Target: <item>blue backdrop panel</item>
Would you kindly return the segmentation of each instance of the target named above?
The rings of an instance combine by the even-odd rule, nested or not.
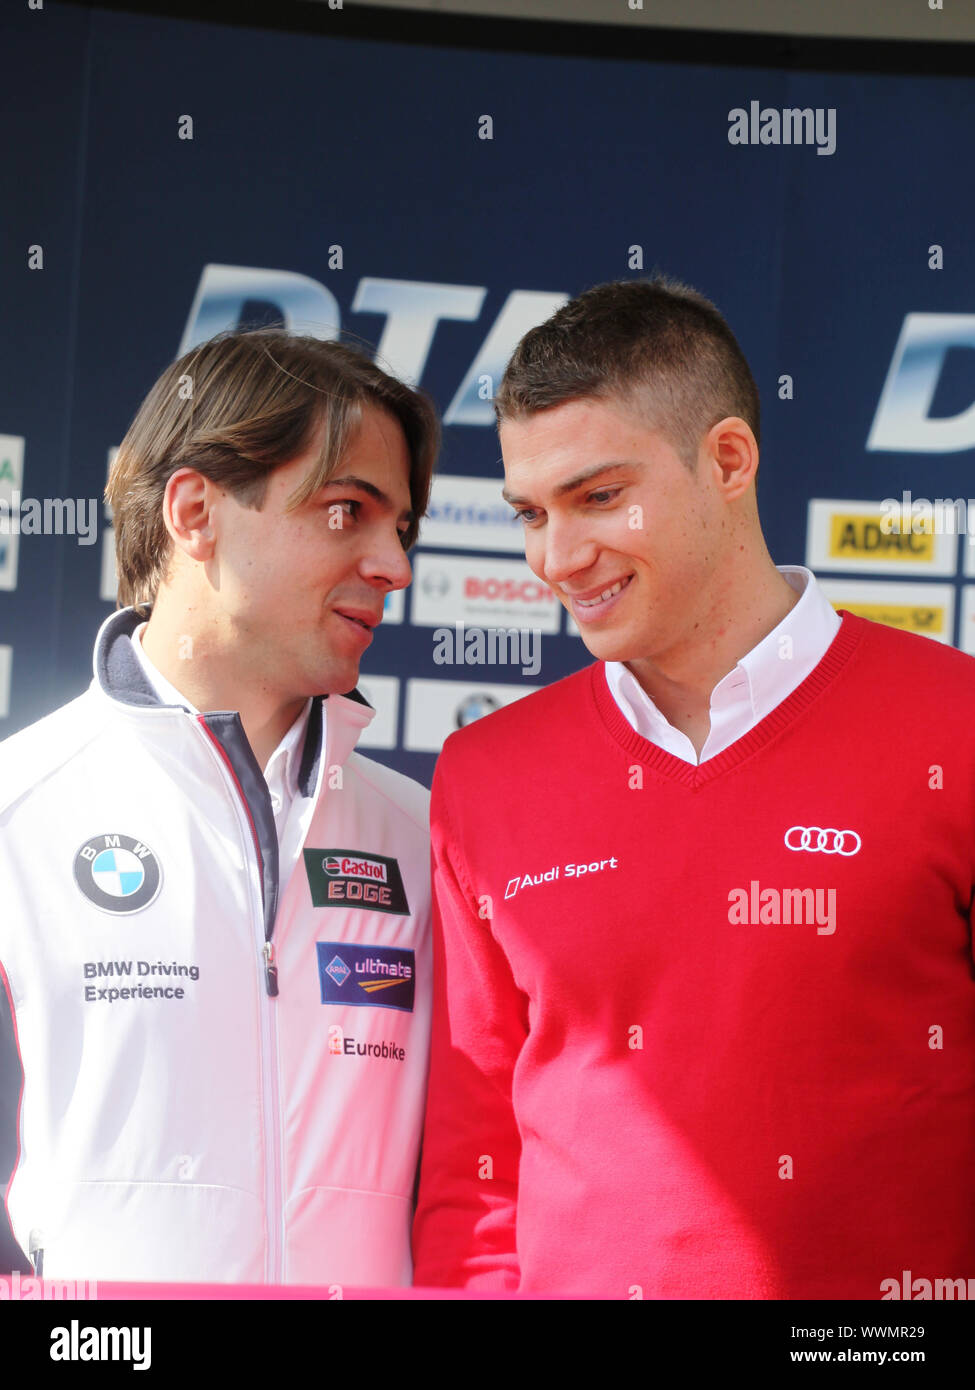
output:
[[[455,49],[137,17],[47,4],[43,12],[3,20],[6,79],[0,98],[6,135],[0,160],[0,300],[3,315],[0,435],[24,439],[24,497],[101,497],[109,448],[119,443],[140,400],[184,339],[205,266],[232,266],[305,275],[335,296],[343,331],[378,345],[387,316],[353,307],[366,279],[483,289],[476,318],[438,321],[419,379],[445,411],[513,291],[569,295],[602,280],[635,274],[630,247],[641,246],[645,272],[657,267],[691,282],[717,302],[737,333],[763,393],[764,429],[760,500],[769,545],[777,562],[804,562],[808,499],[969,495],[973,439],[965,449],[868,450],[868,435],[907,314],[964,314],[973,304],[975,193],[965,160],[975,122],[975,83],[968,79],[807,72]],[[13,732],[80,691],[89,679],[92,636],[113,605],[100,596],[102,541],[21,535],[15,587],[0,591],[0,645],[11,648],[9,706],[0,735]],[[401,679],[394,747],[373,755],[428,782],[435,754],[405,748],[405,692],[408,679],[472,679],[472,672],[435,665],[430,627],[412,625],[409,597],[403,622],[380,630],[362,671]],[[729,144],[730,110],[760,106],[835,110],[836,147]],[[492,425],[450,423],[445,430],[443,474],[502,480]],[[945,354],[930,414],[958,416],[975,400],[972,350]],[[539,684],[557,679],[590,659],[566,628],[544,638]],[[928,268],[931,245],[942,245],[944,269]],[[43,247],[43,269],[28,268],[29,247]],[[522,682],[513,668],[489,672],[491,680]],[[779,399],[781,375],[793,377],[793,399]],[[477,138],[482,116],[492,117],[493,139]],[[492,562],[501,557],[471,542],[469,552]],[[192,139],[178,138],[183,116],[192,116]],[[342,269],[329,267],[332,246],[342,246]],[[960,563],[946,581],[961,595]]]

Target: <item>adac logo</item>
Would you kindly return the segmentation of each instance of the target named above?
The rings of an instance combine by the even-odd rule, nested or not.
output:
[[[88,900],[101,910],[117,915],[129,915],[146,907],[157,897],[161,884],[161,866],[153,851],[142,841],[123,834],[101,834],[88,840],[77,851],[74,862],[74,875],[77,885]]]

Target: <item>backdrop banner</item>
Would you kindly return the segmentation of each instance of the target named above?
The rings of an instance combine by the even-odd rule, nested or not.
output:
[[[101,498],[112,453],[157,374],[182,350],[237,323],[275,322],[330,338],[343,333],[432,394],[445,418],[444,452],[409,591],[394,597],[362,667],[361,691],[378,711],[360,747],[427,784],[442,741],[452,729],[587,664],[590,658],[562,608],[524,563],[519,525],[500,496],[502,477],[491,399],[511,350],[523,332],[589,284],[663,270],[700,288],[724,311],[753,367],[764,405],[759,501],[773,558],[812,567],[835,605],[975,651],[975,241],[975,187],[968,170],[975,106],[973,79],[699,65],[373,41],[320,30],[306,34],[48,5],[5,21],[1,107],[8,136],[0,154],[2,358],[0,377],[0,738],[78,694],[90,679],[93,636],[114,605],[113,526]]]

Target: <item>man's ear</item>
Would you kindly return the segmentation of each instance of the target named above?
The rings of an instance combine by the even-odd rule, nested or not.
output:
[[[212,559],[215,547],[214,500],[214,488],[212,483],[196,470],[186,467],[176,470],[167,482],[163,505],[163,513],[166,526],[174,544],[189,558],[202,563]]]
[[[700,447],[710,462],[722,494],[729,501],[743,495],[754,482],[759,460],[758,445],[751,427],[741,417],[726,417],[710,428]]]

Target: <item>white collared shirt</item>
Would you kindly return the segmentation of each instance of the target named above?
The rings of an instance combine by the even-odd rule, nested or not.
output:
[[[778,571],[801,596],[787,616],[716,684],[710,697],[710,729],[699,759],[690,738],[670,724],[624,663],[606,662],[605,671],[608,687],[622,714],[637,733],[673,755],[695,765],[717,755],[746,734],[792,693],[820,662],[842,623],[808,569],[801,566],[777,566]]]
[[[273,752],[264,770],[264,775],[268,786],[279,845],[283,855],[285,829],[293,802],[298,793],[298,775],[312,700],[308,698],[303,709]],[[147,679],[163,704],[183,705],[194,714],[201,712],[168,681],[149,658],[143,647],[142,635],[148,623],[143,623],[134,632],[131,640],[138,660]]]

